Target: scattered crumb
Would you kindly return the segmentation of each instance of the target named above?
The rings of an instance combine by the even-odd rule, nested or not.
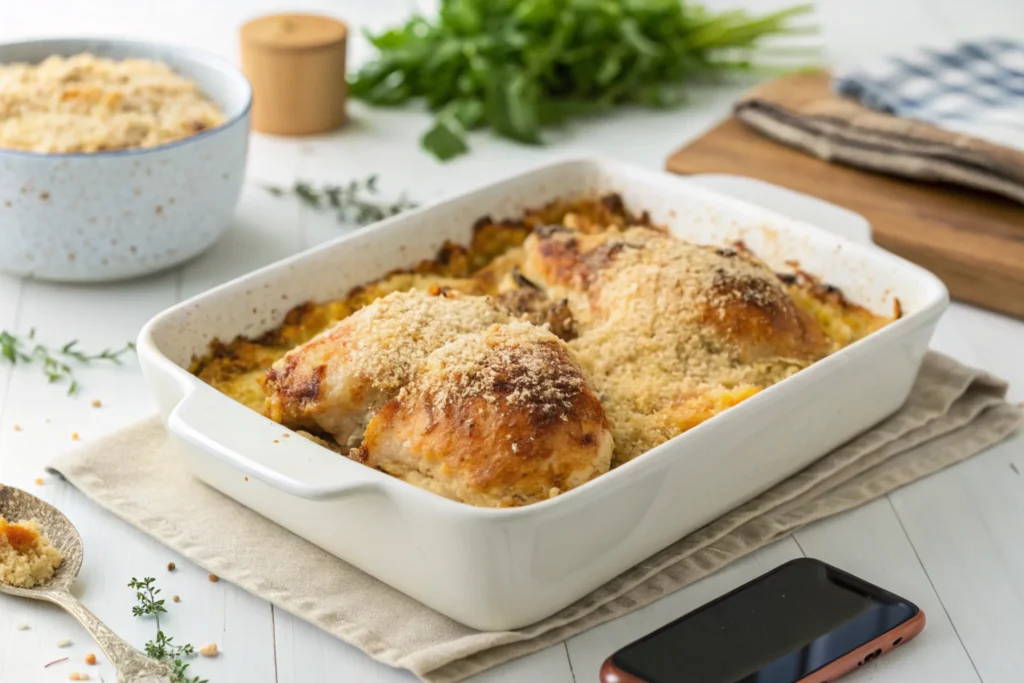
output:
[[[275,439],[274,441],[273,439],[273,443],[279,443],[279,440]]]
[[[181,602],[180,601],[180,597],[177,595],[173,595],[171,599],[172,599],[172,602],[177,603]]]
[[[210,657],[216,656],[218,652],[218,646],[214,643],[207,643],[200,648],[199,651],[203,656]]]
[[[248,476],[244,477],[244,481],[248,482],[249,480]]]
[[[290,438],[290,434],[286,433],[285,433],[281,435],[285,438]]]
[[[176,565],[173,561],[168,563],[167,568],[168,571],[173,571],[176,569]]]
[[[85,663],[89,665],[95,665],[97,661],[96,655],[92,653],[87,653],[84,659]]]
[[[75,433],[72,433],[71,438],[73,441],[79,441],[80,439],[79,435],[77,432],[73,432]]]
[[[57,647],[62,648],[68,647],[72,644],[72,640],[65,638],[57,641]]]
[[[211,582],[218,582],[220,578],[216,575],[212,573],[208,575],[208,580]]]
[[[17,623],[15,628],[20,631],[25,631],[30,629],[30,625],[24,622],[20,622],[18,623]]]
[[[101,401],[98,399],[94,399],[91,403],[92,407],[96,408],[100,408],[102,405]]]
[[[36,478],[34,481],[35,484],[40,486],[44,484],[44,480],[41,478]]]
[[[69,676],[69,680],[78,681],[85,681],[89,680],[89,675],[85,673],[77,672],[72,672]]]
[[[21,431],[22,429],[20,425],[16,424],[13,427],[14,431],[17,432]]]
[[[43,667],[43,668],[47,668],[55,664],[63,662],[69,660],[67,659],[69,658],[65,657],[50,662]]]

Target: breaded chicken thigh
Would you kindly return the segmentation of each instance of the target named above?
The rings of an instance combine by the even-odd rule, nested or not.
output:
[[[430,354],[417,370],[412,382],[381,408],[367,427],[365,441],[353,458],[457,501],[488,507],[517,506],[541,501],[580,485],[609,470],[613,443],[605,413],[589,382],[565,343],[543,328],[524,322],[514,322],[461,336]]]
[[[568,343],[595,385],[611,421],[616,445],[616,464],[630,460],[829,354],[835,348],[818,323],[793,301],[774,272],[753,256],[733,249],[704,246],[682,241],[659,229],[637,227],[590,234],[559,226],[537,228],[524,244],[523,275],[546,290],[548,299],[566,300],[578,335]]]
[[[469,296],[450,291],[432,293],[414,290],[390,294],[366,306],[278,360],[267,373],[264,384],[267,417],[292,428],[322,431],[330,435],[343,447],[359,446],[366,425],[376,410],[410,381],[412,372],[430,353],[464,333],[480,330],[509,319],[508,311],[488,297]]]

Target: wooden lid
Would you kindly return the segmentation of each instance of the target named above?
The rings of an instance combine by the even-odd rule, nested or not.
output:
[[[261,17],[246,23],[241,30],[241,59],[243,69],[253,88],[252,126],[255,130],[266,133],[288,135],[302,135],[326,132],[345,124],[347,95],[346,64],[347,27],[342,23],[329,17],[305,14],[280,14]]]
[[[346,25],[334,19],[322,15],[300,14],[278,14],[259,17],[248,22],[241,28],[241,40],[244,46],[251,48],[294,50],[319,48],[336,44],[345,40],[348,32]]]

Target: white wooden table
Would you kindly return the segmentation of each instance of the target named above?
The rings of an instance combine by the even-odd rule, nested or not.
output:
[[[478,677],[478,681],[596,682],[600,662],[619,646],[788,559],[802,555],[825,559],[914,600],[928,613],[929,625],[917,642],[857,671],[850,681],[1018,683],[1024,677],[1024,439],[1020,435],[974,459],[847,514],[814,525],[636,613]],[[174,271],[127,283],[102,286],[61,286],[0,276],[0,328],[26,333],[34,327],[41,339],[55,345],[77,337],[86,348],[119,347],[151,316],[180,299],[350,229],[264,192],[260,183],[289,184],[296,178],[336,182],[378,171],[385,193],[406,190],[423,201],[572,152],[599,152],[658,169],[669,152],[725,115],[737,89],[699,88],[687,108],[676,112],[631,111],[576,125],[553,136],[549,147],[529,148],[482,137],[474,140],[472,154],[445,166],[419,151],[416,140],[428,121],[421,113],[372,111],[353,105],[353,124],[336,136],[292,141],[253,136],[247,188],[229,233],[204,256]],[[223,653],[215,659],[199,658],[192,668],[215,683],[312,683],[322,681],[410,681],[412,675],[382,666],[333,638],[225,582],[209,583],[204,571],[96,507],[69,486],[49,477],[43,487],[33,484],[52,455],[75,446],[73,432],[85,443],[154,412],[138,369],[133,360],[124,367],[99,367],[80,370],[81,396],[69,399],[61,386],[46,384],[37,367],[0,368],[0,481],[29,489],[62,509],[80,529],[88,550],[76,592],[83,602],[138,647],[153,635],[151,623],[130,616],[134,597],[126,585],[130,577],[156,576],[166,596],[181,595],[164,620],[165,629],[180,641],[219,643]],[[119,35],[196,45],[235,59],[237,26],[248,17],[290,5],[269,0],[178,0],[158,3],[129,0],[5,0],[0,3],[0,40],[74,34]],[[878,0],[855,2],[826,0],[817,12],[828,59],[849,62],[916,45],[1000,33],[1024,38],[1024,5],[1018,0]],[[63,682],[74,669],[114,682],[110,666],[86,667],[81,658],[98,649],[78,626],[56,608],[0,596],[0,683]],[[1024,323],[963,305],[953,305],[939,327],[934,348],[1011,380],[1011,399],[1024,401]],[[405,17],[412,4],[396,0],[307,0],[302,8],[335,12],[356,27],[379,27]],[[349,52],[355,62],[368,54],[365,42],[354,37]],[[66,656],[73,660],[44,670],[44,663]],[[745,4],[764,9],[778,2],[762,0]],[[61,638],[72,638],[73,646],[58,649]]]

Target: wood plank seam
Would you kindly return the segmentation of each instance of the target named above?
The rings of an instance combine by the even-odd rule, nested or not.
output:
[[[276,631],[276,613],[274,605],[270,603],[271,616],[272,638],[274,669],[274,677],[275,683],[279,683],[279,673],[277,648]]]
[[[16,333],[18,333],[25,287],[24,286],[24,280],[18,279],[17,296],[11,329]],[[9,399],[10,389],[13,383],[16,366],[13,362],[10,366],[5,383],[5,390],[0,396],[2,399],[2,404],[0,404],[0,422],[2,422]]]
[[[806,552],[800,543],[795,533],[789,535],[793,540],[800,552],[804,557],[808,557]]]
[[[567,639],[562,641],[564,651],[568,662],[570,673],[572,677],[573,683],[577,683],[571,656],[568,648]]]
[[[985,682],[971,654],[959,633],[955,622],[952,618],[945,606],[942,597],[930,575],[927,568],[922,560],[914,543],[895,505],[894,505],[890,495],[886,495],[886,500],[897,520],[903,533],[907,540],[938,601],[944,613],[960,643],[979,681]]]

